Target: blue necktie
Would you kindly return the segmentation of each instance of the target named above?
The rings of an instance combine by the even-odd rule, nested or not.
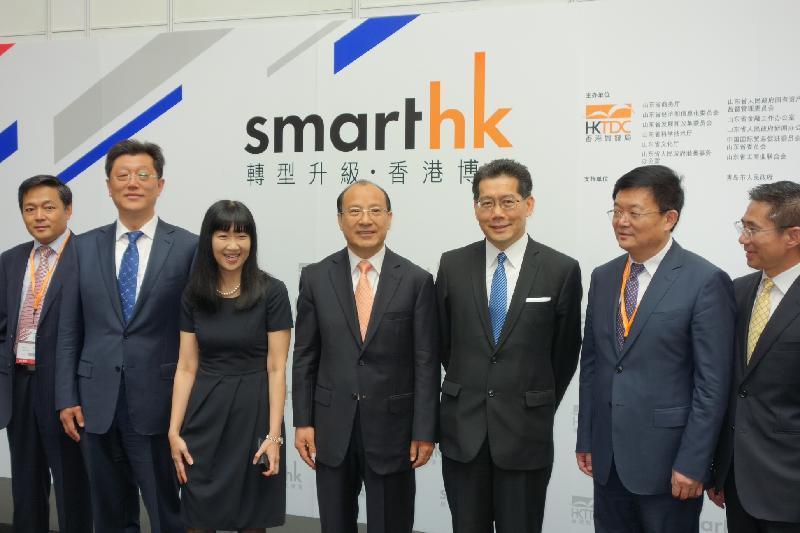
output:
[[[624,289],[624,303],[627,317],[630,321],[632,315],[636,308],[639,287],[638,276],[644,269],[644,264],[632,262],[630,269],[629,276]],[[620,350],[623,346],[625,341],[624,327],[622,322],[621,311],[618,311],[616,328],[617,340]]]
[[[133,311],[136,299],[137,278],[139,263],[139,255],[136,243],[139,238],[143,235],[143,231],[133,231],[127,233],[128,239],[128,245],[122,257],[118,277],[118,287],[124,322],[127,324]]]
[[[500,252],[497,257],[497,266],[492,278],[490,299],[489,302],[489,312],[492,328],[494,343],[497,344],[506,316],[507,294],[507,280],[504,267],[504,263],[506,256],[504,252]]]

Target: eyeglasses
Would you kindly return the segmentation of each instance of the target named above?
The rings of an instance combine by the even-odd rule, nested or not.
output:
[[[627,217],[629,221],[634,222],[638,221],[642,218],[648,215],[655,214],[662,214],[667,211],[660,210],[645,212],[629,211],[625,211],[618,209],[612,209],[606,212],[609,217],[611,221],[618,221],[626,217]]]
[[[498,203],[503,211],[510,211],[515,209],[522,200],[511,196],[501,198],[498,202],[493,198],[481,198],[476,201],[476,205],[480,210],[488,212],[493,211]]]
[[[389,212],[388,209],[377,207],[364,208],[358,207],[351,207],[339,213],[342,215],[346,215],[352,218],[360,218],[365,212],[370,218],[377,219],[381,218]]]
[[[133,178],[131,177],[135,177],[141,182],[146,182],[153,178],[158,178],[157,174],[151,174],[144,170],[138,170],[140,171],[132,172],[126,171],[118,173],[113,176],[116,181],[123,182],[128,182]]]
[[[772,231],[780,231],[788,228],[793,226],[781,226],[770,228],[763,229],[759,228],[754,228],[746,225],[740,220],[734,221],[734,227],[739,235],[743,236],[747,239],[752,239],[756,234]]]

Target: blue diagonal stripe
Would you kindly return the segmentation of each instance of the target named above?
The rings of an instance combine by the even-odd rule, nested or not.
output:
[[[14,122],[0,133],[0,162],[2,162],[11,155],[18,150],[18,130],[17,121]]]
[[[182,100],[182,86],[179,86],[163,98],[107,138],[59,174],[59,178],[65,183],[71,180],[107,154],[109,149],[118,142],[132,137]]]
[[[334,74],[339,72],[357,59],[388,38],[416,18],[417,14],[410,15],[369,18],[334,43]]]

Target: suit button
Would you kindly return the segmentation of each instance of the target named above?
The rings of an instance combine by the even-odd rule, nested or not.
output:
[[[116,372],[120,372],[121,371],[121,367],[119,366],[115,366],[115,370]]]
[[[622,373],[623,369],[624,368],[620,365],[621,366],[617,366],[615,370],[618,374]]]
[[[739,397],[741,398],[745,398],[749,395],[748,394],[747,390],[743,389],[739,391]]]
[[[358,393],[352,393],[351,397],[352,397],[353,400],[358,400],[359,398],[359,397]]]
[[[359,366],[365,366],[366,362],[363,360],[359,360],[358,363]]]
[[[730,428],[731,430],[735,430],[735,425],[733,424],[731,424]]]
[[[123,335],[123,339],[127,340],[129,337],[130,336],[126,333],[124,334]]]
[[[489,389],[488,392],[488,396],[490,397],[494,397],[495,395],[495,391],[493,389]]]
[[[497,363],[497,359],[496,357],[492,357],[490,360],[490,363],[495,364]]]

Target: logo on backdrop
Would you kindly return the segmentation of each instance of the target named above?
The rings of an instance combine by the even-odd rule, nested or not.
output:
[[[573,524],[592,526],[593,524],[593,499],[594,498],[574,495],[572,496],[571,511],[571,520]]]
[[[372,114],[347,112],[338,115],[329,120],[317,114],[312,114],[302,117],[295,115],[279,116],[269,119],[260,115],[253,116],[247,121],[245,129],[250,142],[243,148],[250,154],[262,154],[271,148],[274,153],[311,151],[306,141],[313,138],[313,150],[317,152],[326,150],[328,140],[334,149],[342,152],[374,150],[379,151],[386,150],[387,129],[398,129],[404,133],[404,149],[411,150],[417,148],[417,123],[427,124],[428,136],[428,149],[437,150],[450,145],[455,149],[483,149],[489,141],[499,148],[511,148],[512,144],[501,129],[501,121],[512,111],[510,107],[487,108],[486,67],[486,52],[480,51],[474,53],[473,68],[473,96],[471,108],[449,107],[443,81],[431,80],[428,85],[429,106],[427,110],[418,110],[415,97],[405,98],[402,109]],[[443,138],[442,127],[446,122],[453,132],[452,138]],[[306,132],[313,132],[313,137],[306,139]],[[388,148],[394,150],[398,148],[393,146]]]
[[[629,141],[631,132],[631,122],[633,111],[632,105],[628,103],[622,104],[585,104],[585,133],[588,142],[595,141]]]

